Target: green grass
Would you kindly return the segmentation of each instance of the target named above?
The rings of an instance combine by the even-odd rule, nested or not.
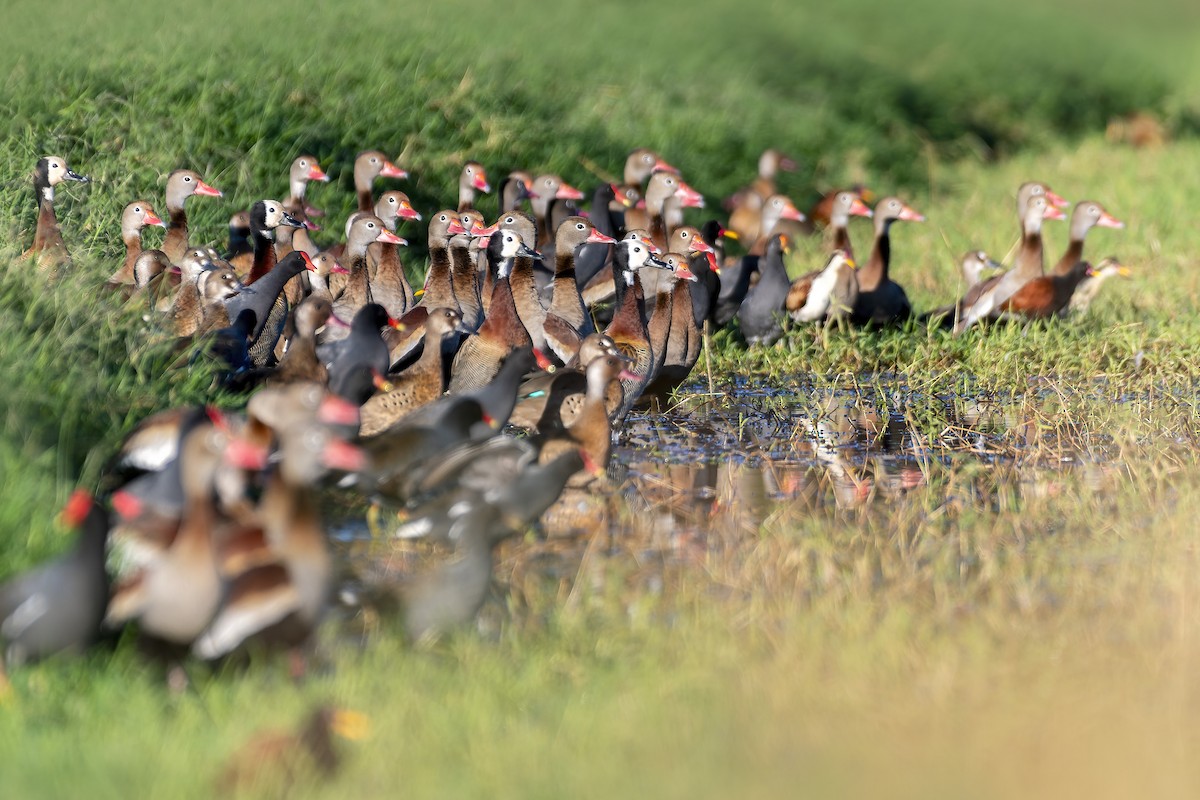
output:
[[[1129,228],[1090,235],[1090,255],[1118,254],[1136,277],[1111,283],[1085,319],[972,332],[961,339],[920,331],[791,332],[779,349],[745,352],[730,333],[714,347],[715,404],[740,452],[711,453],[697,397],[681,398],[680,414],[633,432],[636,479],[618,491],[610,542],[519,542],[503,551],[491,635],[465,630],[426,650],[405,647],[387,621],[368,624],[365,649],[341,627],[327,631],[330,670],[295,688],[278,662],[196,676],[196,692],[171,700],[158,673],[129,646],[19,671],[0,713],[5,796],[208,796],[222,760],[257,728],[291,725],[311,703],[329,700],[371,712],[374,738],[347,748],[347,768],[332,784],[305,786],[298,796],[863,796],[1190,796],[1197,780],[1197,488],[1195,364],[1200,363],[1197,203],[1200,15],[1192,3],[955,4],[923,0],[896,9],[871,0],[826,4],[700,2],[675,10],[635,4],[374,3],[247,12],[244,5],[20,4],[6,12],[0,97],[0,283],[0,575],[32,565],[66,546],[51,513],[76,484],[93,485],[119,436],[152,410],[208,397],[208,377],[167,371],[172,357],[135,314],[121,312],[95,289],[119,261],[118,212],[136,196],[160,201],[166,172],[190,165],[228,195],[189,204],[195,237],[220,241],[230,212],[286,190],[282,171],[301,150],[316,153],[335,181],[312,190],[335,230],[353,205],[348,168],[357,150],[380,146],[415,174],[405,188],[423,212],[447,203],[461,161],[477,157],[497,177],[513,166],[560,171],[574,185],[591,185],[590,162],[615,173],[629,148],[656,147],[715,203],[749,178],[761,149],[779,145],[803,159],[783,187],[803,203],[816,189],[855,179],[903,196],[930,221],[893,227],[893,271],[920,310],[955,296],[958,253],[981,246],[1000,258],[1016,239],[1011,199],[1019,182],[1042,178],[1071,200],[1098,199]],[[32,239],[31,167],[44,152],[61,154],[96,183],[62,189],[57,206],[75,267],[52,285],[18,257]],[[804,421],[830,412],[904,423],[905,452],[846,450],[844,467],[869,500],[848,501],[835,469],[816,461]],[[1178,139],[1160,151],[1136,151],[1103,142],[1108,117],[1145,108],[1161,116]],[[713,517],[697,512],[687,461],[719,462]],[[725,397],[728,376],[761,376],[780,398]],[[972,451],[968,419],[981,406],[995,410],[986,458]],[[922,476],[916,489],[894,490],[886,479],[896,459]],[[802,242],[789,267],[797,273],[819,264],[819,242]],[[741,458],[752,447],[768,453],[775,489]],[[1048,223],[1050,253],[1064,246],[1064,227]],[[1061,458],[1084,452],[1089,464],[1063,469]],[[867,226],[850,231],[865,256]]]

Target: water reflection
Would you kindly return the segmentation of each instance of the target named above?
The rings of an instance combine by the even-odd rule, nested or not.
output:
[[[1098,491],[1118,477],[1119,459],[1111,437],[1075,422],[1067,399],[1056,393],[1029,392],[1016,398],[928,394],[894,381],[883,389],[873,385],[772,387],[738,383],[724,393],[692,395],[668,412],[630,416],[619,437],[605,487],[569,491],[543,516],[539,534],[507,542],[497,552],[496,570],[504,585],[507,610],[557,607],[577,596],[582,585],[602,593],[616,571],[634,598],[657,595],[671,580],[672,570],[719,571],[730,553],[737,560],[753,559],[765,524],[801,539],[827,523],[851,537],[863,529],[860,520],[878,518],[879,529],[889,530],[901,519],[921,519],[963,509],[1002,513],[1039,501],[1053,502],[1066,491]],[[389,582],[446,555],[420,542],[359,541],[346,544],[358,575],[368,575],[368,582]]]

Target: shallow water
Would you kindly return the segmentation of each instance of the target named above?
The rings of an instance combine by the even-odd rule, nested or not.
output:
[[[1102,429],[1103,409],[1149,403],[1196,407],[1195,397],[1109,396],[1099,383],[1069,389],[1048,381],[1008,395],[924,391],[889,376],[861,376],[833,384],[817,384],[807,377],[772,383],[733,378],[713,391],[698,381],[670,409],[632,413],[618,433],[606,484],[568,492],[544,515],[538,535],[508,542],[498,550],[497,574],[509,593],[563,592],[587,573],[595,584],[603,584],[606,566],[619,561],[639,593],[660,594],[677,568],[702,576],[712,561],[753,544],[765,529],[803,531],[827,524],[851,537],[867,514],[889,525],[906,514],[928,515],[965,507],[993,513],[1013,511],[1034,500],[1074,502],[1128,479],[1127,445],[1119,446],[1113,432]],[[363,519],[348,518],[335,526],[335,538],[351,564],[352,583],[400,580],[444,555],[424,544],[386,540],[387,514],[380,521],[384,539],[371,539]],[[1143,431],[1142,446],[1190,447],[1188,432],[1168,427]]]

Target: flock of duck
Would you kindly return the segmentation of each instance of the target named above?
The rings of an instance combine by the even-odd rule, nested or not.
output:
[[[206,361],[223,387],[250,393],[242,413],[207,407],[169,409],[140,422],[113,457],[96,496],[80,491],[67,504],[63,519],[81,530],[73,551],[0,585],[0,639],[8,665],[87,647],[105,631],[135,623],[141,638],[171,658],[223,659],[259,647],[302,653],[329,608],[335,573],[317,498],[318,487],[351,488],[396,516],[395,535],[440,541],[454,551],[443,563],[393,588],[407,633],[417,639],[474,618],[490,586],[494,545],[534,524],[568,487],[594,489],[605,479],[615,428],[635,406],[654,406],[687,380],[711,331],[734,322],[748,344],[776,343],[790,324],[903,324],[914,315],[907,296],[890,272],[891,226],[925,219],[898,197],[872,198],[862,187],[828,192],[806,215],[775,186],[777,173],[795,166],[775,150],[763,154],[755,181],[728,200],[728,223],[684,224],[683,209],[704,207],[704,198],[655,152],[639,148],[627,158],[621,182],[601,182],[585,215],[578,208],[585,195],[555,175],[513,171],[498,185],[499,213],[490,225],[475,204],[492,190],[483,165],[471,161],[461,170],[457,207],[434,211],[427,223],[429,262],[419,289],[403,261],[401,227],[425,221],[403,190],[375,193],[376,180],[408,177],[380,151],[364,151],[353,164],[358,203],[338,242],[322,249],[313,241],[321,211],[308,203],[307,185],[329,180],[314,156],[302,155],[291,164],[286,200],[263,199],[232,217],[225,252],[192,241],[185,207],[190,197],[222,197],[195,172],[181,168],[167,177],[165,220],[148,199],[129,202],[120,219],[126,259],[107,281],[111,302],[135,303],[158,328],[188,344],[182,365]],[[1011,269],[985,278],[998,264],[980,250],[962,256],[968,291],[959,301],[922,318],[961,331],[1001,317],[1047,318],[1084,308],[1106,277],[1125,272],[1113,259],[1094,267],[1083,259],[1084,238],[1093,226],[1123,227],[1098,202],[1078,202],[1070,216],[1070,246],[1049,272],[1044,269],[1042,221],[1065,218],[1066,202],[1041,182],[1021,185],[1016,203],[1022,238]],[[56,185],[89,180],[52,155],[39,160],[34,178],[38,215],[32,255],[47,272],[67,268],[70,258],[53,210]],[[823,267],[791,280],[783,258],[795,239],[825,230],[830,252]],[[874,243],[860,268],[847,230],[854,216],[873,219]],[[160,248],[144,248],[143,231],[156,225],[166,229]],[[742,255],[727,253],[730,239],[746,245]]]

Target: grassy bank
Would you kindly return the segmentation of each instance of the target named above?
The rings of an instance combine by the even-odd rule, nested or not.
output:
[[[781,347],[747,354],[731,335],[718,337],[712,367],[722,394],[726,376],[762,376],[775,391],[856,385],[932,443],[949,425],[938,403],[1000,398],[1027,411],[1042,439],[1000,440],[997,455],[913,448],[921,483],[890,496],[879,481],[864,505],[835,504],[826,467],[812,468],[809,501],[786,496],[743,518],[743,452],[731,452],[711,520],[656,533],[648,524],[697,499],[691,486],[667,485],[649,506],[627,487],[617,494],[611,537],[568,545],[524,542],[503,552],[492,634],[464,631],[425,651],[404,647],[387,624],[358,619],[329,630],[328,671],[295,688],[277,663],[196,676],[197,691],[175,700],[131,646],[21,671],[0,711],[5,796],[208,796],[222,760],[257,727],[292,724],[311,703],[328,699],[372,713],[374,738],[348,749],[347,769],[333,784],[307,786],[298,796],[863,796],[1188,796],[1195,785],[1197,630],[1195,364],[1200,363],[1197,193],[1200,62],[1191,48],[1200,19],[1192,4],[1171,0],[1130,9],[1072,0],[1053,6],[918,1],[899,10],[868,0],[824,6],[758,2],[738,7],[708,0],[676,10],[621,3],[558,6],[388,3],[278,9],[251,19],[233,2],[161,10],[144,5],[18,4],[0,32],[0,109],[0,352],[0,576],[40,561],[66,544],[51,515],[76,483],[93,484],[119,436],[151,410],[208,397],[206,376],[167,372],[167,350],[94,289],[119,263],[119,209],[136,196],[159,200],[167,171],[190,165],[228,196],[190,202],[193,235],[217,242],[231,211],[287,189],[282,170],[301,150],[316,153],[335,181],[311,190],[335,231],[353,204],[349,166],[358,149],[380,146],[415,174],[405,187],[423,213],[446,203],[461,161],[477,157],[497,177],[512,166],[560,171],[569,182],[589,187],[592,163],[614,172],[633,146],[658,148],[716,205],[749,177],[761,149],[781,145],[804,162],[783,186],[803,203],[816,188],[855,179],[903,196],[930,221],[893,227],[893,272],[921,311],[956,295],[956,256],[971,247],[1003,257],[1016,238],[1011,199],[1019,182],[1038,177],[1072,200],[1098,199],[1129,228],[1090,235],[1089,255],[1119,254],[1135,277],[1111,283],[1085,319],[950,337],[924,331],[792,333]],[[97,182],[60,190],[57,207],[76,268],[52,285],[18,257],[33,237],[29,171],[43,152],[59,153]],[[1137,151],[1102,140],[1109,115],[1152,109],[1182,138],[1159,151]],[[809,465],[813,438],[800,428],[774,445]],[[711,420],[686,406],[663,425],[698,431]],[[790,265],[796,274],[818,264],[818,242],[802,242]],[[1062,471],[1054,457],[1081,447],[1097,467]],[[1065,228],[1048,224],[1052,253],[1065,246]],[[856,221],[850,232],[865,255],[869,227]],[[739,428],[736,403],[721,423]]]

